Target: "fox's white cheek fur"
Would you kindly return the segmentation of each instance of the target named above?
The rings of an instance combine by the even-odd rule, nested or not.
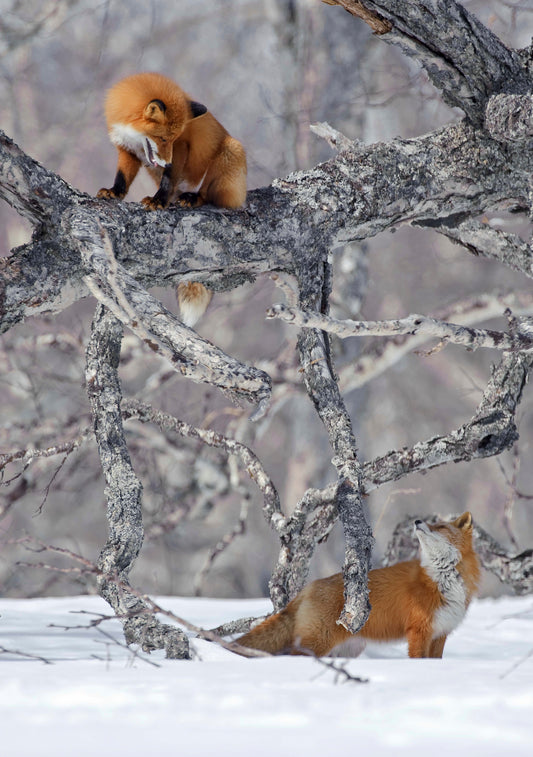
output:
[[[113,124],[109,131],[110,140],[115,146],[120,147],[135,155],[144,165],[148,166],[156,164],[164,167],[167,164],[159,158],[157,146],[153,140],[147,137],[128,124]],[[149,143],[152,151],[151,157],[148,153],[147,143]]]

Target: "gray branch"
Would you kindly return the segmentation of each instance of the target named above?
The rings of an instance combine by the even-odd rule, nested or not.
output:
[[[493,228],[487,224],[474,219],[469,219],[461,222],[449,224],[446,220],[437,224],[430,224],[440,233],[463,246],[473,254],[497,261],[523,274],[529,278],[533,278],[533,252],[531,244],[526,242],[516,235]]]
[[[467,461],[496,455],[511,447],[518,438],[515,416],[533,361],[532,354],[505,353],[500,362],[495,368],[481,401],[472,419],[448,435],[437,437],[415,444],[412,448],[391,452],[366,464],[363,469],[365,494],[384,483],[396,480],[411,472],[426,470],[451,462]]]
[[[97,583],[100,594],[111,606],[122,622],[127,643],[139,643],[145,651],[164,648],[168,658],[182,658],[190,656],[187,638],[181,630],[161,623],[153,616],[147,603],[128,589],[128,575],[142,546],[143,534],[141,507],[142,486],[133,469],[124,436],[120,406],[121,392],[118,371],[122,333],[122,324],[100,304],[94,316],[91,335],[87,349],[86,383],[93,414],[95,435],[106,484],[107,512],[109,531],[108,539],[99,559],[98,566],[102,573],[98,575]]]
[[[339,370],[339,383],[342,391],[347,392],[362,386],[394,365],[406,355],[427,342],[427,337],[419,333],[390,337],[372,339],[363,349],[359,357],[354,361]],[[433,317],[442,320],[454,319],[464,326],[469,326],[479,322],[500,316],[508,309],[517,316],[533,315],[533,293],[527,290],[505,293],[482,293],[460,300],[434,312]]]
[[[366,336],[419,335],[427,338],[437,338],[443,341],[464,346],[471,350],[475,350],[481,347],[509,351],[527,351],[533,349],[533,328],[519,333],[511,334],[494,330],[478,329],[446,322],[418,314],[412,314],[404,318],[378,321],[356,321],[348,319],[340,320],[276,303],[267,313],[267,318],[279,318],[288,323],[307,328],[317,328],[342,338]]]
[[[418,2],[406,2],[402,0],[323,0],[329,4],[340,5],[352,14],[365,20],[383,40],[400,47],[404,53],[416,59],[425,69],[435,87],[439,89],[445,102],[451,106],[461,108],[472,122],[479,125],[483,123],[486,104],[492,94],[503,92],[523,93],[530,90],[531,83],[523,69],[518,53],[508,48],[474,16],[455,0],[425,0]],[[381,28],[372,25],[372,18],[380,20]]]
[[[259,406],[253,418],[259,417],[264,411],[269,400],[271,382],[269,376],[262,371],[245,365],[230,357],[186,326],[143,288],[116,260],[107,234],[94,218],[85,213],[78,213],[70,219],[72,235],[79,243],[82,259],[88,273],[86,281],[92,293],[113,312],[115,316],[141,338],[153,352],[165,358],[177,372],[195,381],[215,385],[236,400],[244,399]]]
[[[193,211],[174,208],[149,214],[138,204],[97,200],[75,191],[26,155],[0,134],[0,195],[35,223],[34,239],[0,262],[0,332],[6,331],[23,318],[45,312],[58,312],[89,293],[83,279],[85,272],[78,246],[64,218],[81,211],[93,215],[107,232],[119,263],[144,287],[175,285],[184,278],[193,278],[221,291],[268,272],[295,272],[290,250],[311,258],[315,249],[332,249],[347,242],[364,239],[401,224],[415,222],[427,226],[453,225],[499,205],[523,209],[529,206],[528,176],[533,172],[533,154],[511,143],[503,145],[484,132],[463,124],[453,124],[426,136],[366,146],[355,144],[323,164],[276,181],[270,187],[250,192],[245,208],[236,212],[205,207]],[[504,261],[531,276],[531,256],[522,260]]]
[[[485,115],[485,126],[491,135],[498,140],[514,142],[524,142],[533,138],[533,98],[531,94],[518,95],[510,94],[497,94],[490,98]]]
[[[127,587],[128,574],[142,544],[141,485],[133,470],[124,439],[117,372],[123,322],[187,376],[217,384],[264,407],[269,391],[268,377],[229,358],[191,334],[146,291],[153,286],[174,286],[181,280],[198,280],[221,292],[268,272],[296,274],[299,285],[299,306],[304,312],[325,315],[330,286],[327,256],[335,248],[408,223],[432,227],[466,245],[470,251],[491,256],[531,278],[531,248],[518,240],[477,224],[471,219],[495,208],[529,210],[533,152],[523,148],[532,126],[527,98],[533,88],[527,58],[508,48],[454,0],[381,0],[327,0],[366,20],[383,40],[394,43],[419,60],[447,103],[462,109],[468,119],[414,139],[367,145],[349,141],[323,124],[317,130],[340,150],[332,160],[273,182],[271,186],[250,192],[245,207],[234,211],[204,207],[194,210],[174,208],[147,214],[139,205],[95,199],[77,191],[34,161],[0,132],[0,195],[33,225],[33,239],[0,262],[0,334],[31,315],[60,310],[93,292],[102,303],[97,310],[87,354],[87,386],[93,411],[96,437],[107,485],[109,538],[101,556],[100,591],[124,622],[127,641],[136,640],[146,649],[165,647],[168,656],[183,657],[189,653],[184,634],[146,616],[147,603]],[[303,328],[298,343],[305,386],[328,434],[337,475],[330,497],[307,494],[290,519],[284,520],[273,494],[265,499],[283,546],[272,584],[273,601],[279,609],[305,574],[311,549],[327,533],[337,510],[346,538],[345,565],[346,606],[341,622],[355,632],[368,614],[366,583],[372,537],[362,511],[361,493],[413,471],[500,453],[517,439],[515,413],[533,358],[528,354],[506,352],[495,370],[474,417],[454,432],[384,456],[360,467],[353,432],[336,380],[327,334],[316,328]],[[290,563],[300,566],[297,579],[291,580]]]
[[[334,454],[332,461],[337,470],[338,484],[335,497],[338,514],[342,525],[345,539],[345,557],[343,569],[345,593],[345,603],[339,622],[352,632],[356,632],[366,621],[370,608],[368,597],[368,572],[373,541],[372,533],[363,513],[361,493],[361,469],[357,458],[356,443],[349,417],[339,390],[330,354],[329,339],[326,333],[313,329],[305,329],[299,333],[298,346],[305,385],[310,398],[327,431],[330,444]],[[301,308],[323,312],[327,307],[330,283],[329,279],[330,269],[324,253],[323,259],[312,265],[305,258],[295,257],[299,287],[299,302]]]

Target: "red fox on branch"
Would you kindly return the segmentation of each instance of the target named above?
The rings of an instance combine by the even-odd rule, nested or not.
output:
[[[196,207],[208,203],[227,208],[238,208],[244,204],[246,197],[246,153],[240,142],[233,138],[202,104],[194,101],[173,81],[157,73],[139,73],[121,80],[110,89],[107,95],[105,110],[109,136],[118,151],[118,164],[113,187],[100,189],[97,197],[124,199],[141,166],[145,166],[158,186],[158,190],[153,197],[146,197],[141,201],[148,210],[165,209],[174,200],[185,207]],[[191,327],[206,310],[212,294],[201,284],[193,282],[178,285],[178,298],[183,322]]]
[[[480,565],[472,544],[473,531],[471,514],[467,511],[453,522],[429,525],[420,520],[414,521],[414,531],[420,543],[420,558],[369,571],[369,586],[371,609],[368,620],[355,637],[380,641],[407,639],[409,658],[440,658],[448,635],[463,619],[471,599],[477,591],[480,579]],[[267,619],[237,640],[239,644],[274,654],[278,653],[326,655],[336,646],[354,637],[338,621],[344,603],[343,576],[339,573],[310,583],[280,612]]]

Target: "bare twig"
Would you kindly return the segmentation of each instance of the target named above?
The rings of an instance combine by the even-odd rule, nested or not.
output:
[[[32,546],[36,552],[49,552],[63,556],[77,563],[80,567],[69,566],[64,568],[43,563],[25,563],[27,567],[42,569],[63,573],[82,573],[94,575],[98,581],[105,581],[107,592],[110,584],[131,603],[132,596],[137,600],[136,604],[124,612],[119,612],[112,616],[99,615],[90,622],[90,627],[94,627],[107,620],[118,620],[131,628],[132,623],[141,622],[145,633],[151,631],[150,637],[135,639],[126,637],[127,644],[139,643],[144,651],[151,651],[160,646],[153,646],[155,632],[160,624],[155,615],[162,615],[188,630],[197,634],[199,638],[215,642],[224,648],[245,657],[266,657],[268,653],[243,647],[236,642],[228,642],[213,631],[200,628],[165,608],[145,594],[135,589],[117,573],[109,573],[86,558],[68,549],[49,545],[29,537],[17,541],[31,550]],[[168,629],[173,629],[169,626],[164,627]]]
[[[427,341],[427,336],[418,334],[405,334],[400,336],[375,338],[368,343],[357,358],[339,371],[339,381],[341,388],[345,392],[361,387],[399,361],[403,356],[419,347]],[[515,292],[505,293],[482,293],[462,299],[436,311],[432,317],[438,320],[446,320],[453,319],[462,326],[471,326],[481,321],[500,316],[508,308],[518,315],[533,315],[533,294],[527,290],[520,290]]]
[[[37,660],[45,664],[49,665],[53,664],[51,661],[39,655],[29,653],[22,651],[9,649],[2,646],[0,646],[0,654],[12,655],[34,660]]]

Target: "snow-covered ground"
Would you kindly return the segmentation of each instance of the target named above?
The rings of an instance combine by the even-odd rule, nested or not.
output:
[[[107,605],[97,597],[0,601],[0,646],[4,651],[0,655],[0,754],[6,757],[134,757],[138,755],[179,755],[183,757],[245,756],[354,755],[490,756],[533,755],[533,601],[533,597],[475,601],[462,625],[448,641],[443,660],[409,660],[403,645],[368,646],[362,656],[346,663],[350,674],[368,679],[367,683],[343,682],[317,661],[293,656],[248,661],[205,641],[193,641],[198,657],[195,661],[166,661],[160,653],[137,657],[94,629],[64,630],[61,626],[87,625],[89,617],[72,611],[108,613]],[[161,604],[196,624],[209,628],[229,619],[267,612],[267,600],[239,601],[167,598]],[[105,630],[121,641],[117,622],[107,622]],[[38,655],[52,664],[12,653]]]

